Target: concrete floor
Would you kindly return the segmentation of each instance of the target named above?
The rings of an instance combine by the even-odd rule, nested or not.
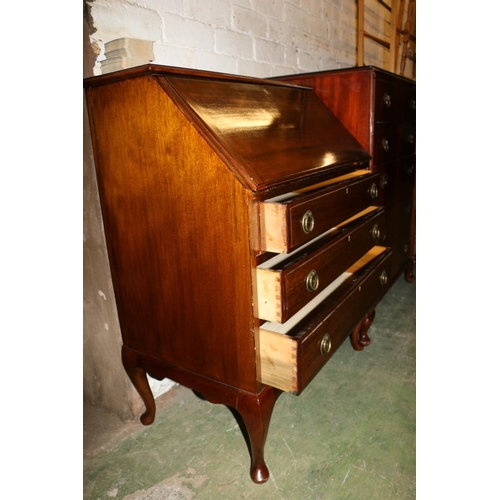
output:
[[[401,277],[377,308],[375,321],[368,332],[373,343],[362,352],[355,352],[347,340],[300,397],[285,393],[276,402],[266,446],[266,461],[272,475],[266,484],[256,486],[249,477],[250,458],[245,441],[232,414],[226,407],[202,401],[186,388],[177,386],[157,400],[158,409],[155,424],[146,428],[138,422],[124,422],[97,407],[84,406],[84,500],[123,499],[127,500],[200,499],[301,499],[405,500],[416,498],[416,395],[415,386],[416,314],[416,283],[408,284]]]

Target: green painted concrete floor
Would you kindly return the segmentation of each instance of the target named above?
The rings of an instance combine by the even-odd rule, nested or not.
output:
[[[301,499],[403,500],[416,498],[416,283],[408,284],[401,277],[377,307],[375,320],[369,331],[372,344],[360,352],[354,351],[347,340],[301,395],[282,394],[275,405],[266,445],[266,461],[271,475],[269,481],[262,485],[253,484],[249,475],[250,457],[242,434],[229,408],[200,400],[188,389],[178,385],[157,400],[158,409],[155,423],[147,428],[136,422],[122,422],[98,408],[87,408],[84,414],[84,432],[94,437],[84,447],[84,500],[124,499],[129,500],[198,499]],[[100,429],[89,431],[94,422],[99,422]]]

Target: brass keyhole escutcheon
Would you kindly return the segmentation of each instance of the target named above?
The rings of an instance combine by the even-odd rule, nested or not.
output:
[[[374,183],[370,186],[369,190],[369,194],[372,199],[376,199],[378,197],[379,191],[378,193],[378,188],[376,183]]]
[[[386,285],[388,281],[388,276],[386,271],[385,270],[380,274],[379,279],[381,285]]]
[[[382,148],[386,153],[389,149],[389,143],[388,139],[384,137],[381,142]]]
[[[374,225],[371,231],[372,238],[375,240],[379,239],[381,233],[378,224],[374,224]]]
[[[320,351],[321,355],[326,355],[331,349],[331,339],[328,333],[326,334],[325,334],[321,342],[320,347]]]
[[[313,230],[314,226],[314,217],[311,211],[309,210],[303,215],[301,223],[304,233],[308,234]]]
[[[312,270],[308,275],[306,279],[306,286],[307,290],[311,292],[317,290],[319,286],[319,277],[316,271]]]
[[[383,97],[383,101],[386,106],[389,107],[391,106],[391,98],[389,94],[385,93]]]

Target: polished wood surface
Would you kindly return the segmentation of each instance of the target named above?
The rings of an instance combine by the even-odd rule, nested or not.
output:
[[[376,313],[374,309],[364,317],[362,321],[360,321],[353,331],[350,336],[351,343],[354,349],[358,351],[362,350],[366,347],[370,345],[371,341],[367,333],[367,332],[374,320]]]
[[[275,258],[276,264],[270,266],[271,260],[264,265],[257,268],[258,294],[258,314],[259,318],[275,322],[286,322],[312,299],[320,293],[333,281],[371,248],[375,244],[379,244],[385,240],[386,230],[384,209],[373,207],[373,211],[352,221],[348,224],[327,234],[319,240],[281,259]],[[316,288],[312,290],[307,288],[307,278],[312,272],[316,273],[318,283]]]
[[[374,67],[360,67],[280,77],[276,80],[312,87],[321,99],[346,127],[371,154],[374,171],[378,164],[415,153],[416,139],[415,123],[416,115],[416,85],[414,81]],[[385,137],[389,143],[386,151],[382,145],[382,141]]]
[[[271,199],[261,203],[261,214],[260,218],[263,250],[274,252],[283,252],[287,253],[314,239],[333,226],[358,213],[368,207],[379,203],[379,178],[378,173],[342,182],[316,191],[308,192],[300,196],[283,201]],[[314,220],[314,224],[310,231],[305,232],[303,226],[303,220],[306,213],[310,213]]]
[[[383,180],[382,202],[386,207],[388,226],[392,228],[388,233],[387,245],[392,247],[394,252],[391,280],[395,279],[408,267],[412,268],[405,273],[411,282],[416,259],[415,237],[416,227],[415,205],[416,125],[416,85],[414,81],[374,67],[359,67],[279,77],[275,80],[296,84],[310,86],[321,99],[372,156],[371,167],[372,171],[379,172]],[[411,175],[406,174],[409,168],[413,169]]]
[[[381,248],[366,254],[364,259],[360,259],[359,264],[351,268],[354,272],[337,287],[314,311],[296,324],[284,335],[276,328],[266,323],[259,328],[259,345],[261,356],[261,382],[299,395],[350,334],[368,310],[372,309],[388,288],[388,284],[380,279],[382,273],[387,272],[390,265],[391,250]],[[321,353],[321,344],[326,334],[329,336],[329,348],[327,352]]]
[[[155,420],[155,405],[146,374],[160,380],[167,377],[197,392],[208,401],[233,407],[248,438],[251,461],[250,476],[255,483],[265,482],[270,475],[264,460],[264,448],[274,405],[283,389],[299,394],[386,292],[394,253],[388,246],[391,225],[407,215],[390,207],[402,205],[388,194],[400,192],[385,182],[386,171],[370,171],[370,155],[311,89],[280,82],[151,65],[84,80],[86,92],[104,226],[123,343],[122,354],[123,367],[146,405],[141,420],[147,426]],[[273,313],[287,332],[267,331],[262,292],[280,282]],[[284,360],[286,375],[271,373]],[[275,273],[274,277],[262,280],[261,271]],[[281,247],[275,248],[267,242],[282,239]],[[269,209],[279,215],[273,220],[267,218]]]
[[[290,181],[355,163],[361,164],[369,159],[364,149],[313,92],[309,92],[299,88],[274,86],[261,82],[257,85],[252,83],[173,77],[159,79],[160,83],[177,94],[179,104],[190,116],[243,182],[253,191],[262,191]]]
[[[254,351],[251,278],[249,270],[253,262],[249,246],[247,194],[244,188],[169,98],[152,77],[117,82],[112,86],[100,86],[90,91],[90,103],[93,109],[92,126],[96,132],[98,152],[96,165],[111,268],[124,344],[137,351],[174,363],[182,359],[183,368],[246,390],[256,391]],[[217,330],[217,339],[209,333]]]

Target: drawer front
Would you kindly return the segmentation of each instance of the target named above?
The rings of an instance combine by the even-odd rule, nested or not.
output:
[[[402,189],[404,192],[407,197],[408,188],[412,192],[416,177],[416,156],[411,156],[404,159],[400,159],[386,164],[382,164],[379,169],[380,176],[381,196],[381,201],[384,206],[388,208],[400,203]]]
[[[393,122],[397,121],[399,110],[400,100],[401,98],[396,85],[385,80],[377,79],[375,89],[374,105],[375,121],[389,121]]]
[[[282,323],[290,318],[319,294],[350,266],[365,254],[370,248],[384,241],[386,231],[385,224],[386,220],[383,208],[378,208],[356,219],[314,243],[298,250],[271,267],[266,264],[257,270],[258,317],[265,320]]]
[[[403,157],[415,154],[416,150],[416,127],[415,122],[403,121],[398,124],[397,130],[397,134],[398,156],[402,158]]]
[[[376,165],[392,161],[398,158],[400,153],[400,147],[397,132],[393,123],[374,123],[373,142],[373,163]]]
[[[376,80],[374,103],[374,119],[377,123],[381,121],[394,123],[403,121],[416,122],[416,85],[409,83],[404,83],[386,80],[379,78]]]
[[[401,184],[406,185],[410,185],[413,189],[416,179],[416,157],[412,156],[401,161],[401,166],[399,172],[399,176]]]
[[[401,85],[401,108],[402,116],[403,120],[412,123],[416,123],[416,85]]]
[[[265,323],[259,330],[259,348],[260,382],[273,386],[284,391],[300,394],[352,331],[365,314],[372,308],[388,289],[387,275],[390,271],[392,250],[379,248],[382,253],[347,277],[343,283],[316,308],[286,334],[273,331]]]
[[[337,185],[302,195],[285,202],[260,202],[261,240],[261,246],[264,251],[280,253],[288,253],[316,238],[336,225],[360,212],[370,206],[379,205],[379,174],[368,174],[359,179],[342,182]]]
[[[398,159],[414,155],[416,150],[416,136],[415,125],[407,122],[403,122],[398,124],[382,123],[376,123],[374,127],[373,161],[375,166]]]
[[[374,101],[374,139],[372,156],[374,157],[374,164],[399,158],[414,154],[416,150],[416,89],[415,85],[385,80],[380,78],[376,81]],[[388,130],[392,128],[392,133]]]

